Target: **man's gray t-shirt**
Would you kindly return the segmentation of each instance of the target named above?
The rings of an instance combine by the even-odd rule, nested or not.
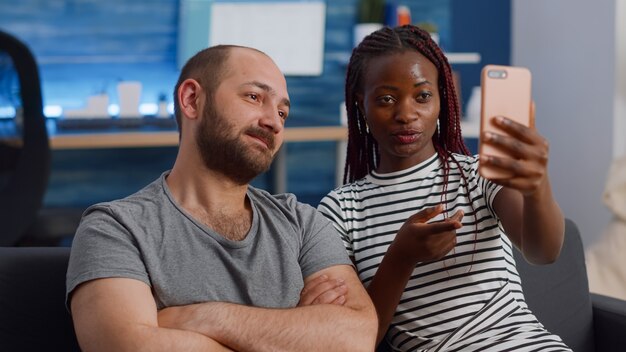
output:
[[[297,306],[304,278],[320,270],[334,265],[351,264],[342,243],[333,226],[311,206],[297,202],[294,195],[273,195],[250,186],[247,193],[253,212],[252,226],[246,238],[241,241],[228,240],[193,218],[175,202],[165,181],[168,172],[140,191],[124,199],[94,205],[86,210],[73,242],[67,276],[67,290],[68,304],[71,292],[80,284],[93,279],[114,277],[138,279],[151,287],[158,308],[212,301],[230,302],[261,307],[284,308]]]

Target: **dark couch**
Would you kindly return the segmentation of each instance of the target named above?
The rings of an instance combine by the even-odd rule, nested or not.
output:
[[[39,247],[0,247],[0,351],[12,352],[47,351],[79,351],[70,315],[65,306],[65,279],[69,256],[69,248]]]
[[[596,352],[626,351],[626,301],[589,293],[583,246],[578,228],[572,220],[566,220],[565,242],[558,260],[554,264],[538,266],[528,264],[518,250],[514,253],[518,270],[521,276],[524,293],[527,303],[538,319],[548,330],[558,335],[576,352],[598,351]]]
[[[584,261],[584,254],[579,232],[574,223],[567,219],[565,243],[559,260],[554,264],[543,266],[533,266],[526,263],[519,253],[515,253],[528,304],[547,329],[559,335],[576,352],[596,351],[601,352],[626,351],[626,301],[589,294]],[[78,347],[70,315],[65,307],[65,277],[69,254],[69,248],[32,247],[0,247],[0,351],[78,351]]]

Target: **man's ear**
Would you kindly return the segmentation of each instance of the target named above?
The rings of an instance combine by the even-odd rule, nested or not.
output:
[[[192,79],[187,79],[181,83],[177,93],[180,104],[180,109],[185,118],[192,119],[197,119],[201,113],[201,99],[204,93],[202,88],[196,80]]]

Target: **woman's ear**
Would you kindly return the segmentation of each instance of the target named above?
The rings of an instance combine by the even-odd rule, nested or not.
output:
[[[187,79],[182,82],[177,92],[180,105],[181,112],[184,117],[190,119],[197,119],[202,111],[201,106],[201,99],[204,93],[202,88],[196,80],[192,79]]]

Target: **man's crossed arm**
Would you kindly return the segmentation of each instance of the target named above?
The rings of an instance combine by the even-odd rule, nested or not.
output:
[[[86,351],[140,351],[144,350],[183,351],[348,351],[374,351],[377,323],[375,309],[352,267],[345,265],[337,265],[320,271],[305,279],[305,291],[297,308],[267,309],[220,302],[213,302],[166,308],[158,313],[150,288],[140,281],[120,278],[100,279],[88,282],[78,287],[73,294],[71,304],[77,336],[82,349]],[[345,285],[334,285],[337,279],[342,279]]]

